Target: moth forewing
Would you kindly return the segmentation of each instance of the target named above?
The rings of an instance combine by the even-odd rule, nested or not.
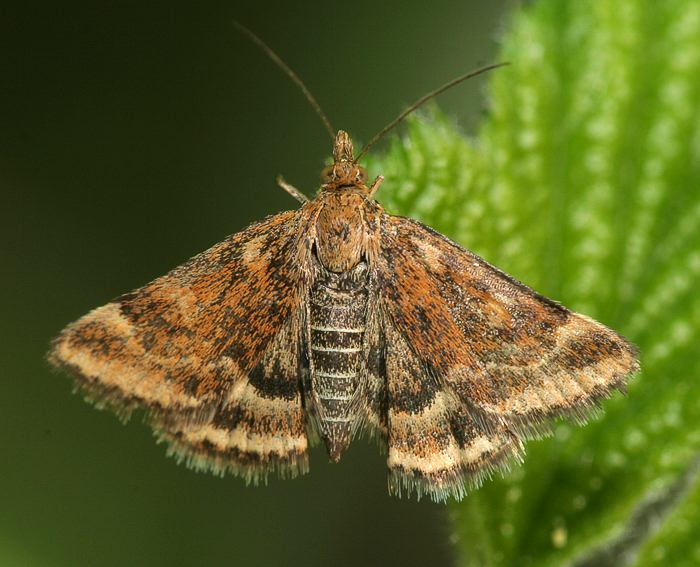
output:
[[[48,360],[72,373],[79,388],[93,401],[125,413],[142,406],[158,436],[173,444],[173,452],[197,468],[234,472],[255,481],[273,471],[294,473],[305,471],[306,451],[305,423],[298,383],[298,369],[301,364],[295,319],[299,313],[303,278],[296,261],[296,235],[301,213],[291,211],[272,216],[221,242],[162,277],[95,310],[69,326],[54,340]]]

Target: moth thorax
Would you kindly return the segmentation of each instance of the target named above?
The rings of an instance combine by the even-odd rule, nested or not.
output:
[[[324,271],[311,292],[310,311],[310,339],[309,352],[311,375],[311,394],[320,432],[332,460],[338,461],[351,441],[356,424],[363,363],[363,342],[365,330],[368,295],[367,284],[367,265],[363,261],[353,269],[340,274]]]
[[[366,248],[365,243],[366,235],[361,209],[363,202],[360,196],[351,192],[328,195],[316,223],[317,235],[316,246],[318,259],[325,269],[339,273],[345,272],[358,265]]]

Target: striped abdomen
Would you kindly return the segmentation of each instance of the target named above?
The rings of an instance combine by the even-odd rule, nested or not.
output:
[[[309,351],[311,378],[311,390],[316,410],[321,435],[325,442],[331,459],[337,461],[351,441],[358,399],[354,398],[360,386],[363,344],[368,297],[366,264],[362,263],[344,274],[327,273],[318,280],[311,292],[310,303],[310,340]]]

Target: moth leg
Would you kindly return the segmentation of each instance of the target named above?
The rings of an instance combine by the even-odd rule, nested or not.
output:
[[[378,175],[372,184],[369,190],[369,198],[371,199],[375,193],[379,188],[384,180],[384,176],[380,175]]]
[[[303,204],[308,202],[309,200],[306,196],[293,186],[286,182],[286,181],[280,174],[276,179],[277,184],[284,190],[298,201]]]

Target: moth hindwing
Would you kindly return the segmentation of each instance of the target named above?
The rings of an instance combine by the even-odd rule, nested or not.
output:
[[[368,187],[364,170],[356,164],[349,135],[339,130],[334,141],[334,160],[317,197],[294,211],[280,213],[248,227],[145,286],[91,312],[69,326],[53,341],[50,362],[69,371],[88,398],[127,417],[135,407],[144,408],[157,436],[168,443],[170,452],[191,466],[219,473],[230,472],[255,483],[273,473],[291,477],[308,471],[308,446],[321,439],[332,461],[338,461],[360,431],[376,436],[387,451],[391,493],[426,495],[438,500],[465,495],[465,485],[477,485],[487,476],[522,458],[523,440],[548,433],[551,419],[565,416],[582,422],[612,390],[621,390],[638,365],[635,348],[615,332],[540,295],[417,221],[387,214],[372,197],[382,178]]]

